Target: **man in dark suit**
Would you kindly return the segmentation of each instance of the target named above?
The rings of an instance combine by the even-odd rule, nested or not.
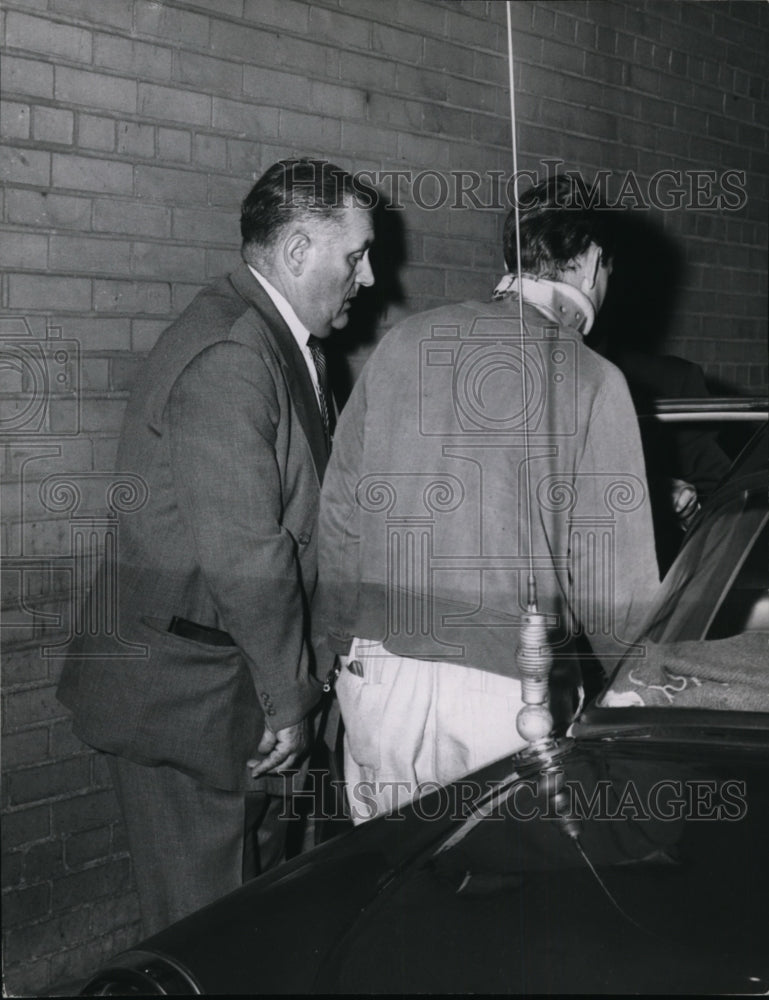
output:
[[[124,814],[146,933],[152,933],[240,885],[244,879],[280,861],[284,850],[286,821],[280,822],[285,771],[300,762],[308,747],[308,717],[319,697],[324,664],[314,664],[307,616],[316,583],[316,526],[320,486],[328,457],[333,406],[326,395],[321,340],[347,323],[349,303],[360,287],[374,284],[368,254],[374,236],[369,202],[348,174],[323,161],[300,160],[275,163],[254,186],[242,205],[243,265],[201,292],[160,338],[140,374],[126,412],[118,454],[118,469],[144,478],[149,496],[145,505],[120,524],[117,564],[117,607],[121,639],[133,645],[131,657],[105,658],[87,629],[70,650],[57,695],[74,712],[74,731],[85,743],[105,753]]]

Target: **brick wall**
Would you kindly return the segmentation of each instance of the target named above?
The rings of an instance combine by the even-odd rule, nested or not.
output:
[[[256,177],[279,156],[303,153],[328,157],[351,169],[373,171],[404,208],[396,217],[405,256],[377,331],[406,313],[459,297],[486,296],[500,267],[499,236],[506,201],[493,194],[511,171],[503,5],[485,2],[241,0],[5,0],[2,9],[2,267],[0,336],[9,361],[0,368],[2,417],[4,662],[3,667],[4,954],[7,992],[42,994],[53,984],[80,976],[135,939],[137,910],[122,828],[107,775],[99,760],[74,740],[54,690],[81,570],[73,552],[85,526],[101,538],[111,530],[107,502],[120,419],[135,368],[163,328],[207,280],[237,261],[238,203]],[[646,242],[658,263],[676,261],[677,287],[664,300],[665,349],[702,363],[710,377],[733,391],[767,391],[767,66],[769,10],[762,2],[575,1],[513,4],[521,167],[542,175],[556,164],[602,182],[623,205],[640,207]],[[357,346],[353,328],[345,338],[353,373],[371,349],[371,337]],[[645,206],[655,188],[672,209]]]

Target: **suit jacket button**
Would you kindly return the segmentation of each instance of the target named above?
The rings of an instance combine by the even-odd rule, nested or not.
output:
[[[310,542],[311,536],[310,534],[303,532],[298,537],[298,542],[302,545],[306,545]]]
[[[274,716],[276,714],[276,710],[272,707],[268,707],[266,714],[270,716]]]

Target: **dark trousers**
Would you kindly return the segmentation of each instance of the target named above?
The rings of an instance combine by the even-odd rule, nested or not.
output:
[[[262,792],[229,792],[206,786],[170,767],[147,767],[113,755],[105,755],[123,814],[140,902],[144,936],[149,936],[242,885],[245,881],[279,864],[284,859],[287,821],[278,819],[284,811],[284,798]]]

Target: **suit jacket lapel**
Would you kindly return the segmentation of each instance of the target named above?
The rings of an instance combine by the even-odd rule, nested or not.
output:
[[[236,290],[260,315],[264,322],[266,332],[280,358],[288,387],[301,425],[309,444],[319,481],[322,480],[328,460],[328,451],[314,387],[303,355],[287,325],[262,287],[249,270],[245,263],[230,275],[230,281]]]

